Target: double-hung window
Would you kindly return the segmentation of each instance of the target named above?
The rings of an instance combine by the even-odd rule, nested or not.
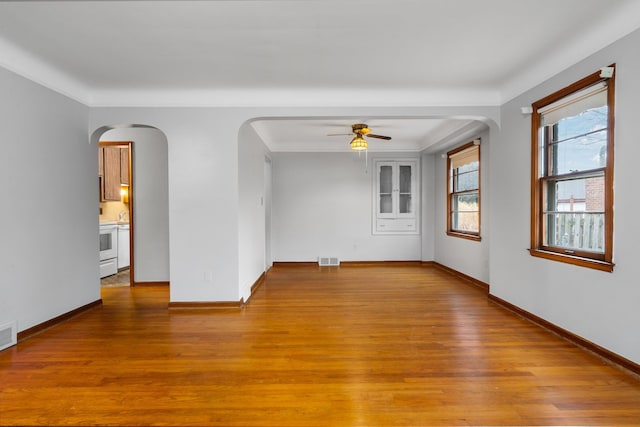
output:
[[[612,272],[613,192],[613,137],[614,77],[603,77],[604,73],[599,71],[533,104],[532,125],[532,170],[531,255]]]
[[[448,152],[447,157],[448,184],[447,213],[447,234],[479,241],[480,239],[480,140],[478,139]]]

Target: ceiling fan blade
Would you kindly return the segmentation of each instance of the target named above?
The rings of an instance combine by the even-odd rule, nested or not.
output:
[[[391,140],[392,138],[388,136],[378,135],[369,133],[369,134],[366,135],[366,137],[381,139],[386,140]]]
[[[354,134],[351,133],[347,133],[349,134],[327,134],[327,136],[350,136]]]

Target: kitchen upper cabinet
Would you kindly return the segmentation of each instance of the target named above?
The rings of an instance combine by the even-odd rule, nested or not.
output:
[[[120,185],[129,185],[129,147],[120,147]]]
[[[100,146],[98,150],[99,156],[99,166],[98,171],[100,186],[100,201],[121,201],[121,185],[129,185],[129,148],[120,146]]]
[[[99,177],[103,177],[104,175],[104,147],[98,147],[98,158],[99,162],[98,167],[98,173]]]
[[[102,197],[102,201],[121,201],[120,184],[121,173],[120,168],[121,158],[120,147],[114,146],[107,146],[102,147],[103,155]]]
[[[374,188],[375,211],[373,217],[373,234],[418,234],[418,208],[419,204],[418,177],[418,162],[415,158],[406,160],[378,160],[374,162],[376,170]]]

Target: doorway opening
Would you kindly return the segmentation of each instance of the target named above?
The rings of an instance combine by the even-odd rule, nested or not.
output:
[[[131,286],[135,284],[134,277],[133,249],[134,245],[133,238],[133,214],[134,198],[132,150],[133,146],[133,141],[101,141],[98,145],[98,175],[100,194],[99,220],[100,224],[100,287]]]
[[[170,285],[169,226],[168,150],[168,141],[166,135],[156,127],[138,124],[101,126],[91,134],[91,145],[95,144],[97,152],[103,146],[107,147],[124,145],[129,147],[129,160],[120,163],[129,166],[129,187],[121,186],[119,190],[126,190],[128,201],[128,212],[120,204],[110,211],[109,217],[100,218],[121,226],[120,233],[126,236],[126,231],[121,229],[129,222],[129,286]],[[103,216],[107,213],[103,206]],[[122,218],[119,214],[124,211]]]

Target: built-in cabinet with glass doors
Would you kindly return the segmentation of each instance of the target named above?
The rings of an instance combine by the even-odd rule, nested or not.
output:
[[[418,217],[417,213],[418,207],[418,163],[416,158],[407,160],[374,160],[375,174],[374,192],[375,210],[373,220],[373,234],[418,234]]]

